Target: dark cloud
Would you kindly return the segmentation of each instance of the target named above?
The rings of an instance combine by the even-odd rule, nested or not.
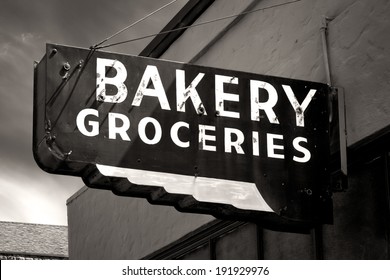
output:
[[[28,222],[66,224],[66,213],[65,200],[82,185],[81,179],[46,174],[38,168],[33,159],[32,152],[33,72],[33,61],[42,59],[45,51],[45,44],[49,42],[82,47],[88,47],[98,42],[159,7],[169,2],[169,0],[148,1],[138,0],[67,0],[37,0],[33,1],[19,0],[2,0],[0,11],[0,171],[0,219]],[[147,34],[158,32],[187,1],[179,0],[167,10],[161,12],[134,28],[117,37],[113,42],[141,36]],[[150,39],[116,47],[109,50],[125,53],[138,54]]]

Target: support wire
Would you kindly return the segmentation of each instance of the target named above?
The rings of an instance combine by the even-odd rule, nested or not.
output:
[[[97,49],[101,49],[110,47],[118,45],[132,42],[152,37],[182,30],[200,26],[231,18],[256,12],[265,10],[282,6],[302,1],[300,0],[294,0],[296,1],[292,1],[274,5],[249,11],[222,17],[207,21],[202,22],[195,24],[181,27],[157,33],[147,35],[140,37],[135,38],[114,43],[101,46],[102,43],[92,48]]]
[[[92,49],[96,49],[104,43],[116,36],[131,28],[132,27],[148,18],[165,8],[176,2],[178,0],[174,0],[166,4],[154,11],[150,13],[138,20],[131,24],[127,26],[110,36],[98,43],[93,46],[89,47]]]

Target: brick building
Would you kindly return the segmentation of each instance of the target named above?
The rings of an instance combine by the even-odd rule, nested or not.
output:
[[[172,34],[157,36],[144,50],[141,55],[201,65],[332,84],[343,89],[346,97],[346,111],[348,158],[348,189],[333,189],[333,223],[316,227],[307,232],[276,231],[265,227],[260,223],[250,223],[239,221],[223,221],[207,215],[179,213],[172,207],[150,205],[146,200],[142,199],[115,196],[109,191],[83,188],[68,200],[69,234],[69,255],[71,259],[305,259],[390,259],[389,141],[390,137],[390,52],[390,2],[385,0],[301,0],[287,5],[287,1],[263,0],[225,1],[191,0],[164,29],[171,29],[179,26],[192,25],[229,15],[262,8],[268,9],[200,26]],[[324,45],[323,36],[326,29],[327,51]],[[324,58],[325,54],[329,55],[329,64]]]
[[[48,259],[52,260],[57,259],[61,260],[68,259],[68,235],[66,226],[59,226],[38,224],[7,222],[0,222],[0,260],[43,260]]]

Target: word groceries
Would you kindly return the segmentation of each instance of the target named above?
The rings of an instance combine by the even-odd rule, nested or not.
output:
[[[250,153],[254,156],[260,156],[260,142],[267,145],[266,152],[266,157],[281,159],[285,157],[283,144],[284,138],[283,134],[266,133],[264,139],[260,139],[259,131],[244,132],[240,129],[232,127],[220,127],[208,124],[197,124],[197,127],[190,127],[190,123],[182,120],[176,122],[168,128],[157,119],[146,115],[136,124],[130,123],[130,118],[125,114],[108,112],[108,116],[99,116],[99,111],[92,108],[86,108],[79,112],[76,119],[77,128],[84,136],[94,137],[100,134],[99,118],[108,118],[108,139],[119,139],[123,141],[131,141],[128,131],[132,129],[137,129],[139,139],[147,145],[157,145],[166,133],[177,147],[184,149],[189,148],[191,144],[190,137],[184,138],[190,133],[198,132],[197,138],[199,150],[214,152],[220,150],[229,153],[245,154]],[[214,84],[215,108],[206,107],[199,94],[197,87],[204,77],[206,73],[198,73],[190,84],[186,86],[185,70],[176,69],[176,97],[174,109],[169,103],[158,68],[153,65],[147,65],[132,100],[126,100],[128,95],[128,89],[125,84],[127,77],[127,71],[124,64],[117,60],[97,58],[96,77],[96,102],[116,104],[129,101],[133,107],[147,106],[144,97],[149,96],[158,100],[161,110],[168,111],[176,110],[177,114],[185,114],[186,103],[191,101],[197,114],[203,116],[212,116],[219,118],[241,119],[242,112],[228,108],[227,104],[239,103],[241,96],[235,92],[227,92],[228,85],[239,85],[240,80],[236,77],[214,74]],[[306,96],[300,104],[290,85],[282,84],[283,92],[278,92],[272,84],[259,80],[249,80],[249,100],[250,120],[254,122],[266,121],[275,126],[280,125],[278,117],[273,108],[278,102],[278,94],[285,94],[295,114],[295,127],[305,127],[305,112],[316,93],[316,89],[308,89]],[[307,148],[308,138],[298,136],[292,139],[293,155],[293,160],[302,163],[308,162],[311,158],[311,151]],[[218,147],[216,137],[219,129],[223,129],[223,147]],[[116,94],[106,95],[108,86],[116,88]],[[106,74],[109,68],[114,68],[116,73],[113,77]],[[245,151],[243,147],[244,140],[249,142],[250,150]],[[147,125],[153,127],[154,131],[153,135],[146,132]],[[265,93],[266,98],[260,98],[260,90]],[[263,111],[268,120],[259,113]],[[178,131],[189,130],[187,134]]]

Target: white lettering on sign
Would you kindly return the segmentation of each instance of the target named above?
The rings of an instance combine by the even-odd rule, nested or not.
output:
[[[232,128],[225,128],[225,134],[224,132],[225,138],[225,152],[227,153],[231,153],[232,151],[232,147],[234,147],[236,152],[239,154],[244,154],[244,152],[241,146],[243,144],[244,140],[244,135],[240,130]],[[236,139],[235,141],[232,140],[234,134]]]
[[[123,139],[121,140],[130,141],[130,139],[127,133],[127,132],[130,127],[130,122],[128,118],[124,115],[119,113],[108,113],[109,131],[109,139],[116,139],[116,135],[119,134],[119,136]],[[117,120],[121,120],[122,124],[123,125],[117,126]]]
[[[208,145],[206,141],[211,141],[215,142],[216,140],[216,136],[207,134],[206,132],[211,131],[215,131],[215,127],[214,126],[204,125],[199,125],[199,149],[202,150],[212,151],[216,151],[216,146],[214,146]]]
[[[201,108],[204,113],[202,114],[207,115],[207,113],[197,91],[196,87],[204,76],[204,73],[199,73],[196,77],[190,84],[186,89],[185,86],[185,70],[176,70],[176,84],[177,112],[185,112],[185,104],[188,98],[190,97],[194,107],[197,112]]]
[[[251,80],[250,83],[251,108],[251,121],[260,121],[260,114],[259,110],[264,110],[267,116],[270,123],[279,124],[278,118],[277,118],[273,108],[276,104],[278,100],[278,95],[276,89],[270,84],[266,82],[255,80]],[[264,89],[268,94],[268,100],[265,102],[260,102],[259,94],[264,92]],[[262,89],[262,91],[259,90]]]
[[[162,126],[156,118],[145,117],[136,124],[138,134],[143,143],[150,145],[155,145],[159,143],[163,136]],[[108,118],[108,131],[109,139],[116,140],[118,134],[123,141],[130,141],[128,134],[130,127],[130,121],[126,115],[117,113],[109,113]],[[244,133],[238,129],[225,127],[223,131],[224,135],[224,153],[246,154],[242,146],[245,141]],[[217,139],[216,135],[217,129],[215,126],[198,124],[198,149],[204,151],[217,152],[217,148],[216,143]],[[99,117],[98,111],[94,109],[84,109],[79,112],[76,122],[77,127],[82,134],[89,137],[93,137],[99,135],[99,121],[88,121],[88,125],[92,128],[88,130],[85,125],[86,118],[91,116],[95,117]],[[265,143],[267,150],[267,158],[284,159],[283,149],[285,145],[283,135],[267,133]],[[185,129],[190,130],[190,125],[182,120],[172,125],[170,132],[170,138],[175,145],[181,148],[189,148],[191,144],[190,140],[185,141],[179,138],[179,129]],[[296,137],[292,143],[293,148],[300,154],[292,156],[294,161],[300,163],[308,162],[311,158],[311,154],[309,150],[301,144],[309,141],[303,137]],[[252,131],[252,152],[253,156],[260,156],[260,139],[258,131]],[[153,136],[146,134],[146,126],[152,126]]]
[[[163,138],[169,137],[173,144],[182,149],[187,149],[196,144],[199,151],[215,152],[220,151],[242,155],[251,154],[257,157],[261,156],[276,159],[284,159],[287,154],[297,163],[305,163],[311,160],[310,144],[307,138],[298,136],[286,143],[283,135],[279,134],[256,131],[256,125],[249,135],[238,128],[213,126],[209,124],[198,123],[197,127],[193,127],[188,123],[179,119],[165,132],[165,127],[161,125],[158,119],[147,116],[141,119],[137,124],[134,120],[130,125],[130,115],[113,112],[108,112],[108,116],[100,116],[98,109],[81,109],[76,118],[76,126],[81,134],[88,137],[94,137],[100,134],[100,126],[106,122],[101,120],[107,118],[107,139],[131,141],[130,135],[138,135],[140,140],[147,145],[157,145]],[[282,93],[278,92],[274,85],[260,80],[248,80],[249,96],[244,98],[250,101],[248,113],[236,111],[231,108],[239,108],[240,96],[234,89],[238,88],[240,81],[238,77],[214,74],[215,98],[215,109],[216,119],[221,117],[239,119],[244,115],[254,122],[267,121],[272,125],[281,125],[275,109],[281,94],[286,96],[295,115],[295,126],[301,128],[305,126],[305,113],[315,96],[316,90],[310,89],[300,105],[291,86],[284,84],[280,85]],[[128,96],[128,89],[125,84],[127,77],[127,71],[123,63],[117,60],[97,58],[97,80],[96,101],[106,103],[120,103],[125,101]],[[162,110],[172,111],[157,66],[147,64],[130,105],[137,107],[143,106],[147,107],[150,101],[144,100],[144,96],[157,100]],[[201,116],[214,111],[212,108],[206,108],[201,100],[199,92],[200,85],[206,74],[198,73],[189,84],[186,84],[186,72],[182,69],[175,69],[176,79],[176,90],[174,108],[177,112],[186,113],[186,103],[190,99],[196,113]],[[107,95],[107,85],[111,85],[118,91],[114,94]],[[196,138],[190,136],[192,131],[197,131],[197,143],[192,143]],[[292,153],[284,153],[285,147],[292,148]],[[216,139],[223,134],[223,139]],[[223,147],[219,147],[221,142],[223,141]],[[265,146],[264,150],[259,148]]]
[[[160,103],[161,108],[164,110],[170,110],[169,102],[168,101],[166,95],[159,73],[157,67],[155,66],[148,65],[146,68],[132,103],[133,106],[140,106],[144,96],[157,97]],[[148,88],[150,81],[153,88]]]
[[[113,103],[118,103],[122,102],[126,99],[127,95],[127,88],[124,83],[127,77],[127,71],[125,67],[122,63],[117,60],[105,59],[101,58],[97,58],[97,80],[96,97],[98,101]],[[114,85],[117,89],[116,95],[110,96],[106,96],[106,84]],[[116,71],[116,76],[112,77],[105,76],[110,72],[113,67]]]
[[[238,79],[235,77],[225,76],[219,75],[215,75],[215,85],[216,111],[219,112],[219,116],[225,117],[236,118],[240,118],[240,114],[238,112],[226,111],[224,105],[224,100],[229,101],[238,102],[239,100],[239,95],[230,93],[226,93],[224,90],[224,84],[238,84]]]
[[[282,85],[283,88],[289,100],[295,111],[296,115],[296,125],[299,126],[304,127],[304,113],[307,108],[309,104],[312,100],[317,90],[311,89],[302,103],[303,104],[299,104],[294,93],[293,92],[290,86],[286,85]]]
[[[162,136],[162,129],[160,124],[156,119],[149,117],[144,117],[139,123],[138,130],[138,134],[143,142],[149,145],[154,145],[156,144],[161,140]],[[154,128],[155,133],[153,138],[149,139],[146,134],[146,125],[151,124]]]
[[[252,134],[252,139],[253,151],[253,155],[255,156],[259,156],[260,154],[259,147],[260,143],[259,138],[259,132],[255,131],[253,131]]]
[[[274,140],[276,139],[283,140],[283,135],[273,134],[267,133],[267,153],[268,157],[273,158],[284,159],[284,155],[279,153],[275,153],[275,150],[284,150],[284,146],[275,144]]]
[[[99,118],[99,114],[97,110],[93,109],[82,109],[78,114],[76,118],[76,122],[78,130],[84,135],[90,137],[97,136],[99,133],[99,122],[95,121],[88,121],[88,124],[91,128],[91,130],[88,130],[85,125],[85,120],[87,116],[91,115]]]
[[[188,148],[190,145],[189,141],[185,142],[184,142],[179,139],[178,132],[180,128],[184,127],[188,129],[189,129],[189,124],[181,121],[176,123],[172,126],[170,133],[172,141],[179,147],[184,148]]]
[[[294,155],[293,160],[297,162],[304,163],[309,161],[311,157],[311,154],[309,150],[299,144],[302,142],[303,142],[307,143],[307,139],[303,137],[298,137],[293,140],[293,146],[297,151],[302,153],[303,155],[303,157],[299,157],[295,156]]]

